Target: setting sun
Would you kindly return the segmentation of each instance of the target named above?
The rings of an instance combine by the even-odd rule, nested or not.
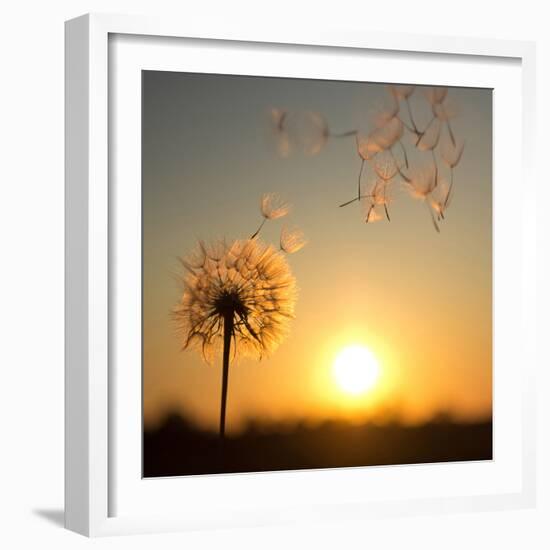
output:
[[[336,381],[342,390],[348,393],[356,395],[360,394],[372,388],[376,383],[379,376],[379,364],[377,359],[369,349],[363,346],[357,345],[345,347],[337,356],[334,362],[333,371]]]

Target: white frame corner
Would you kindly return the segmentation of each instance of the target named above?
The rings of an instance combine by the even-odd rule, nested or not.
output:
[[[108,36],[115,34],[202,38],[211,40],[274,43],[463,55],[518,59],[522,64],[523,126],[522,150],[524,182],[531,179],[534,160],[533,140],[535,123],[535,43],[470,38],[466,39],[364,32],[360,34],[337,31],[318,32],[306,29],[298,35],[289,30],[256,27],[248,32],[229,30],[222,35],[207,28],[168,19],[114,15],[92,15],[88,14],[66,22],[65,32],[66,96],[65,150],[66,154],[66,210],[65,433],[65,524],[68,529],[89,536],[158,531],[174,531],[188,528],[184,521],[161,519],[109,517],[108,501],[109,487],[109,348],[108,344],[109,232],[108,156],[109,116]],[[523,412],[522,487],[520,492],[495,498],[476,497],[478,504],[467,509],[521,508],[535,505],[535,380],[536,364],[535,331],[532,331],[532,356],[525,359],[522,394]],[[532,216],[523,227],[523,262],[534,266],[536,252],[536,220]],[[402,506],[381,506],[383,515],[402,514]],[[536,303],[535,288],[526,289],[525,298],[530,308]],[[465,510],[465,502],[447,502],[446,511]],[[359,505],[353,513],[347,504],[349,517],[360,517],[363,512]],[[418,505],[418,512],[435,513],[432,506]]]

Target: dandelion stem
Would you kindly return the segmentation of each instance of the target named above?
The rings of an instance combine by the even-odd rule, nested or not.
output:
[[[400,117],[396,116],[396,117],[403,125],[409,132],[414,133],[416,134],[415,130],[409,125]]]
[[[456,141],[449,120],[448,121],[447,119],[446,124],[451,141],[452,141],[453,147],[456,147]]]
[[[439,233],[440,233],[440,229],[436,221],[431,207],[428,202],[425,202],[429,211],[432,222],[433,225],[435,230]]]
[[[344,207],[360,199],[356,197],[346,202],[339,205],[340,209],[342,207]]]
[[[365,219],[365,223],[369,223],[369,221],[370,215],[375,205],[371,204],[368,211]]]
[[[437,187],[438,183],[439,173],[438,168],[438,164],[436,158],[434,149],[431,150],[432,156],[432,157],[435,173],[435,180],[434,187]]]
[[[413,127],[414,133],[418,135],[419,132],[414,120],[410,103],[408,96],[405,100],[407,107],[408,114]]]
[[[264,225],[267,219],[268,218],[264,218],[260,225],[256,231],[250,238],[251,240],[255,238],[260,232]]]
[[[357,197],[359,201],[360,200],[361,194],[361,178],[364,166],[365,161],[362,157],[361,164],[358,179],[358,193]]]
[[[358,131],[356,130],[350,130],[345,132],[339,133],[332,133],[332,132],[328,135],[331,137],[338,138],[349,137],[357,135]]]
[[[339,207],[344,207],[355,202],[360,200],[364,198],[372,198],[372,196],[371,194],[368,194],[364,195],[359,196],[361,197],[356,197],[346,202],[339,205]]]
[[[220,438],[223,444],[225,437],[225,425],[226,409],[228,384],[229,364],[231,341],[234,330],[234,312],[229,310],[224,316],[223,357],[222,385],[221,396],[220,423]]]
[[[448,191],[444,201],[444,207],[447,207],[451,194],[452,188],[453,190],[454,176],[454,171],[452,167],[451,168],[450,172],[451,176],[450,180],[451,179]]]
[[[408,169],[409,167],[408,156],[405,147],[400,139],[398,142],[402,150],[404,158],[406,168]],[[392,157],[395,159],[393,156],[393,152],[391,149]],[[396,165],[398,166],[397,163],[396,161]]]
[[[433,123],[436,119],[436,118],[437,117],[433,116],[423,131],[419,133],[418,138],[415,145],[417,147],[422,139]]]

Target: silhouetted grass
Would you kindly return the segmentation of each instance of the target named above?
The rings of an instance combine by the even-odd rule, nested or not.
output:
[[[317,426],[310,426],[300,423],[282,428],[276,425],[251,425],[239,435],[227,437],[222,452],[217,433],[200,430],[180,416],[174,414],[167,417],[158,429],[145,431],[143,443],[143,476],[148,477],[305,469],[481,460],[492,460],[492,420],[473,423],[462,423],[440,418],[419,426],[408,426],[396,423],[380,426],[370,423],[358,426],[342,422],[326,422]]]

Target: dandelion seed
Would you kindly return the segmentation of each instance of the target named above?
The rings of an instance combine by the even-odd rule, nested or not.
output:
[[[290,210],[290,205],[284,201],[277,195],[273,193],[267,193],[262,196],[261,201],[261,211],[262,215],[265,219],[274,220],[286,216]]]
[[[447,97],[446,99],[441,102],[436,103],[432,104],[432,109],[433,115],[443,122],[449,121],[454,118],[458,115],[460,111],[457,103],[456,103]]]
[[[367,203],[366,206],[365,211],[366,209],[366,214],[364,218],[366,224],[367,223],[374,223],[374,222],[382,220],[383,218],[382,214],[381,214],[377,211],[376,206],[371,203]]]
[[[358,154],[363,161],[368,161],[372,159],[380,150],[379,146],[368,136],[366,136],[360,133],[356,133],[356,149]]]
[[[283,109],[272,108],[270,112],[272,134],[275,136],[278,154],[284,158],[289,156],[290,152],[290,143],[288,134],[285,123],[287,118],[287,111]]]
[[[290,204],[284,201],[277,195],[273,193],[267,193],[262,195],[260,203],[260,209],[263,219],[260,225],[250,238],[254,239],[260,232],[267,220],[274,220],[286,216],[290,210]]]
[[[185,271],[182,276],[183,292],[179,302],[173,309],[172,315],[183,349],[197,348],[206,360],[213,358],[219,350],[223,350],[222,395],[220,417],[220,435],[223,441],[225,430],[225,418],[230,350],[233,342],[233,355],[256,355],[260,358],[274,351],[288,333],[290,321],[293,317],[296,294],[296,282],[283,253],[257,239],[236,240],[229,245],[222,241],[210,247],[201,242],[191,257],[182,261]]]
[[[409,98],[413,93],[416,87],[412,85],[389,85],[388,88],[393,96],[398,100],[404,100]]]
[[[443,102],[447,96],[448,90],[446,87],[424,87],[422,90],[424,95],[428,101],[432,106],[439,104]]]
[[[435,217],[432,205],[430,203],[431,194],[439,187],[438,179],[438,171],[436,165],[429,165],[429,166],[416,170],[412,175],[410,179],[406,184],[411,196],[423,201],[427,206],[434,229],[439,233],[440,229]]]
[[[442,160],[452,169],[456,167],[460,161],[464,150],[465,142],[464,140],[458,140],[453,144],[452,139],[442,139],[440,153]]]
[[[399,118],[395,117],[387,122],[384,126],[376,128],[369,134],[368,138],[372,152],[381,152],[390,149],[394,144],[400,140],[403,134],[403,129],[404,127],[402,122]]]
[[[398,167],[392,153],[386,151],[376,157],[374,164],[375,171],[379,178],[386,182],[390,181],[397,175],[398,171]]]
[[[381,220],[383,217],[382,211],[384,213],[388,221],[390,221],[389,211],[388,206],[391,199],[388,190],[388,183],[381,179],[377,179],[371,186],[370,191],[365,193],[361,198],[361,200],[363,207],[365,223],[370,223]]]
[[[280,236],[280,249],[286,253],[291,254],[299,251],[307,244],[307,240],[304,235],[302,231],[298,228],[294,228],[290,229],[284,226],[283,227]]]
[[[409,177],[409,181],[406,182],[407,187],[412,197],[422,200],[425,200],[436,187],[437,185],[437,171],[433,165],[429,165],[415,170]]]
[[[366,138],[359,133],[356,133],[356,149],[361,159],[361,163],[357,180],[357,196],[339,205],[339,207],[345,207],[357,201],[361,200],[362,177],[365,166],[365,162],[373,158],[377,153],[371,153],[370,149],[371,145],[368,138]]]
[[[328,125],[323,116],[319,113],[310,111],[305,112],[289,113],[286,118],[285,127],[290,145],[298,150],[309,156],[313,156],[319,153],[323,149],[327,142],[330,134]]]
[[[417,148],[422,151],[433,151],[437,146],[439,142],[441,131],[441,121],[436,117],[434,117],[424,131],[419,137],[416,144]]]
[[[399,111],[399,104],[396,97],[390,90],[390,93],[385,96],[383,101],[373,110],[370,116],[371,122],[376,128],[381,128],[388,124],[391,120],[395,118]]]
[[[272,108],[270,112],[271,116],[271,120],[273,125],[274,130],[280,132],[284,130],[284,122],[287,115],[286,109],[282,109]]]
[[[451,188],[445,179],[440,179],[436,188],[429,194],[429,204],[437,216],[437,219],[440,220],[445,218],[444,214],[450,203],[450,196]]]

